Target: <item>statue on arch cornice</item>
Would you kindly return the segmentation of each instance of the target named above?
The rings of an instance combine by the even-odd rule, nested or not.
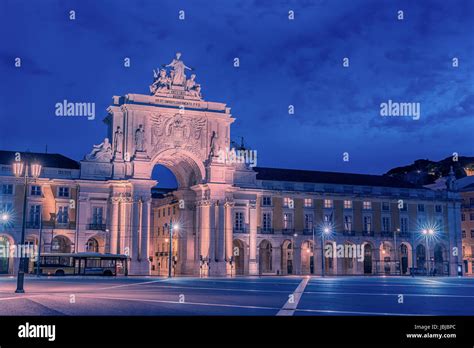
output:
[[[108,138],[105,138],[103,142],[101,144],[97,145],[93,145],[93,149],[89,154],[85,156],[86,161],[105,162],[110,162],[112,159],[112,147],[110,143]]]

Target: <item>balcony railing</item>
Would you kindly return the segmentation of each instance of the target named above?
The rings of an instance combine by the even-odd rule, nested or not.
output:
[[[64,223],[60,222],[44,221],[42,222],[42,226],[43,228],[54,229],[68,229],[73,230],[71,229],[76,229],[76,223],[74,222],[68,222]]]
[[[238,228],[234,227],[233,229],[233,233],[238,233],[242,234],[244,233],[248,233],[248,230],[245,228]]]
[[[382,231],[381,234],[382,237],[392,237],[393,239],[393,231]]]
[[[272,228],[258,228],[257,232],[260,234],[274,234],[274,229]]]
[[[71,222],[63,223],[51,221],[42,221],[40,225],[40,221],[27,221],[25,227],[28,229],[39,229],[40,227],[44,229],[76,229],[76,224],[75,222]]]
[[[90,223],[92,224],[88,224],[87,227],[88,230],[94,230],[105,231],[106,229],[106,224],[98,223]]]
[[[303,235],[312,235],[313,233],[313,229],[304,229],[303,231]]]
[[[286,228],[288,229],[282,229],[282,234],[287,235],[293,235],[295,233],[295,229],[290,229]]]
[[[410,233],[408,232],[400,232],[398,235],[402,238],[408,238],[410,237]]]
[[[374,236],[374,231],[362,231],[362,235],[365,236]]]
[[[356,235],[355,231],[344,230],[343,233],[344,236],[354,236]]]

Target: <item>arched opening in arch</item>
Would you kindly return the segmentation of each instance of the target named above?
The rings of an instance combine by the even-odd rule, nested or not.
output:
[[[241,240],[237,239],[236,238],[233,242],[233,261],[236,276],[237,275],[244,275],[245,273],[245,245]]]
[[[57,235],[52,239],[51,248],[51,252],[60,253],[70,253],[71,251],[71,241],[66,237],[61,235]]]
[[[97,240],[98,239],[93,238],[89,238],[86,244],[86,251],[89,252],[99,252],[99,244]]]
[[[413,266],[412,263],[412,248],[410,244],[405,242],[400,244],[399,250],[400,256],[400,271],[402,275],[406,275]]]
[[[315,270],[314,257],[314,252],[313,245],[312,241],[307,240],[302,243],[301,248],[301,274],[314,274]]]
[[[372,267],[373,261],[372,263],[373,250],[372,245],[368,243],[367,242],[364,246],[364,259],[363,264],[364,270],[364,274],[372,274]]]
[[[416,247],[416,267],[418,272],[426,273],[426,249],[424,245],[420,244]]]
[[[355,243],[348,241],[347,240],[344,244],[344,256],[342,260],[342,268],[343,274],[353,274],[354,272],[356,259],[357,257],[357,247]]]
[[[293,274],[294,273],[293,256],[294,252],[293,251],[293,243],[289,240],[285,240],[281,245],[281,263],[282,261],[281,267],[281,271],[283,275]]]
[[[152,166],[151,169],[150,177],[158,181],[157,187],[176,188],[180,189],[189,187],[201,183],[205,176],[205,172],[204,163],[194,154],[182,149],[169,149],[157,153],[150,162]],[[163,186],[160,186],[163,180]]]
[[[272,253],[273,251],[271,243],[267,240],[264,240],[260,243],[259,248],[259,270],[261,274],[268,273],[272,272]]]
[[[153,168],[151,178],[157,181],[155,188],[160,189],[178,189],[178,182],[176,177],[170,169],[165,166],[160,164],[156,164]]]

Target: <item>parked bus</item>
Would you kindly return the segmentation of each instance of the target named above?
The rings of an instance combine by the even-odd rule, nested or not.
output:
[[[81,253],[42,253],[40,257],[40,275],[54,275],[58,276],[71,275],[101,275],[105,276],[128,275],[128,256],[117,254],[105,254],[90,252],[85,252]],[[30,273],[37,273],[37,260],[31,260],[29,269]]]

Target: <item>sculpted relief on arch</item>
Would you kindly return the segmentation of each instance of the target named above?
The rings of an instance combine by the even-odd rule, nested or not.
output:
[[[207,130],[207,120],[203,117],[191,117],[178,112],[174,115],[156,114],[154,113],[150,115],[151,131],[151,151],[153,155],[167,149],[181,149],[186,150],[195,154],[200,158],[204,160],[207,154],[206,134]]]

